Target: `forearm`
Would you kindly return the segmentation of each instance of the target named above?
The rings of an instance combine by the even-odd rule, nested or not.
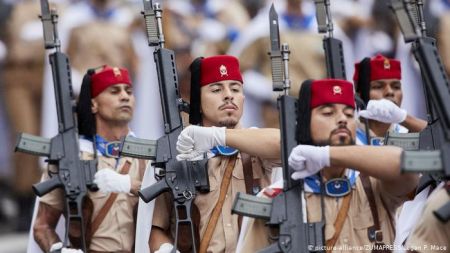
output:
[[[417,186],[418,180],[418,175],[413,173],[408,173],[402,174],[400,170],[402,149],[398,147],[390,146],[377,147],[369,146],[344,146],[340,147],[330,147],[330,156],[331,166],[351,168],[357,169],[361,172],[378,179],[382,181],[385,186],[387,191],[397,196],[402,196],[412,191]]]
[[[143,183],[139,180],[133,179],[131,179],[131,184],[130,193],[136,196],[138,196],[138,191],[139,191],[141,187],[141,183]]]
[[[44,203],[40,203],[38,208],[38,212],[33,229],[33,233],[35,241],[44,252],[48,252],[53,244],[59,242],[60,240],[58,236],[55,231],[56,225],[62,213],[61,211],[55,209],[48,205]]]
[[[149,240],[149,244],[150,252],[154,252],[159,249],[162,244],[164,243],[168,243],[173,244],[172,240],[170,238],[164,231],[164,230],[156,226],[152,226],[152,229]]]
[[[409,132],[419,132],[426,128],[427,126],[427,121],[417,118],[408,114],[406,118],[401,124],[403,126],[409,130]]]
[[[263,128],[259,129],[255,128],[256,129],[226,129],[226,145],[236,148],[245,153],[269,159],[280,159],[280,130],[273,128]]]

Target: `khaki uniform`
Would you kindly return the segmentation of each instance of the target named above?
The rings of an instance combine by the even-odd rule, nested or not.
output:
[[[103,221],[97,230],[92,236],[90,246],[90,251],[107,252],[111,252],[124,251],[131,252],[134,243],[135,229],[135,225],[134,210],[138,202],[138,197],[128,193],[119,193],[116,199],[107,213]],[[116,169],[116,159],[100,156],[98,159],[98,169],[113,168],[119,173],[127,160],[131,163],[129,174],[131,178],[141,181],[142,179],[145,167],[139,164],[139,160],[130,158],[123,157],[119,159],[119,163]],[[57,189],[45,195],[40,200],[41,202],[49,205],[58,210],[63,210],[64,203],[63,192],[61,189]],[[98,213],[104,205],[109,197],[110,193],[97,192],[88,192],[88,197],[92,200],[93,206],[92,221],[97,217]],[[82,159],[92,159],[92,154],[82,152]]]
[[[38,1],[22,1],[14,6],[10,18],[6,24],[6,39],[7,55],[4,68],[4,96],[6,109],[11,125],[13,135],[23,132],[36,135],[40,134],[41,104],[42,86],[44,59],[44,48],[42,38],[33,33],[33,29],[40,28],[42,34],[42,26],[38,17],[40,13],[40,6]],[[39,181],[41,172],[38,165],[38,157],[18,152],[13,155],[14,169],[15,176],[12,184],[19,195],[26,196],[32,196],[31,185]]]
[[[131,39],[131,33],[124,27],[107,21],[96,20],[74,28],[70,32],[67,50],[67,54],[71,63],[71,67],[83,73],[89,68],[98,67],[105,64],[113,66],[120,66],[129,69],[131,73],[135,73],[137,66],[137,59]]]
[[[445,188],[441,188],[432,194],[427,201],[421,218],[406,242],[406,247],[417,252],[448,252],[450,249],[450,222],[444,223],[438,220],[433,213],[433,211],[438,209],[450,201],[450,196]]]
[[[231,181],[222,210],[209,245],[207,251],[216,253],[227,252],[235,252],[236,247],[239,234],[238,215],[232,215],[231,210],[234,199],[237,193],[246,191],[244,177],[242,161],[239,153],[232,175]],[[202,239],[204,234],[212,212],[220,194],[220,187],[224,172],[230,158],[221,156],[212,158],[208,162],[208,173],[210,185],[210,192],[205,194],[200,194],[195,197],[194,204],[198,207],[200,214],[199,234]],[[172,235],[176,234],[171,223],[175,222],[174,215],[171,208],[172,203],[168,201],[167,195],[156,198],[154,215],[152,224],[165,230],[172,229]],[[262,188],[270,184],[271,168],[275,167],[275,163],[264,161],[256,157],[252,157],[253,178],[260,180]],[[169,216],[172,212],[172,217]],[[258,163],[260,165],[254,166]]]
[[[339,237],[332,252],[359,252],[368,251],[368,248],[374,244],[368,240],[368,228],[374,225],[368,200],[359,176],[353,189],[349,210]],[[379,216],[380,224],[383,235],[383,242],[387,245],[392,245],[394,238],[394,228],[389,218],[388,211],[392,218],[396,209],[406,199],[393,196],[383,190],[381,182],[375,178],[370,178],[372,187]],[[264,225],[266,221],[251,219],[244,239],[243,247],[241,252],[255,252],[268,246],[274,242],[269,239],[269,233],[268,228]],[[331,239],[335,232],[334,223],[338,214],[343,198],[324,197],[326,226],[325,227],[325,240]],[[321,199],[319,194],[307,193],[305,195],[309,222],[316,222],[321,220]],[[383,207],[382,200],[384,201],[388,210]]]

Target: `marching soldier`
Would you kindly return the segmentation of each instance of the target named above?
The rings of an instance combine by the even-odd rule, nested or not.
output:
[[[223,129],[239,129],[239,121],[241,117],[244,104],[243,85],[238,59],[232,56],[221,55],[205,58],[198,58],[191,65],[191,91],[189,120],[192,125],[210,126],[217,143],[209,152],[208,173],[211,192],[197,195],[194,202],[198,217],[197,222],[195,220],[197,237],[201,239],[198,252],[234,252],[236,248],[240,224],[238,216],[230,214],[234,195],[238,192],[245,192],[252,193],[270,183],[271,169],[279,158],[279,154],[268,155],[263,152],[249,152],[225,147]],[[170,195],[164,193],[156,199],[150,239],[150,250],[161,253],[166,252],[171,252],[174,235],[171,213],[173,213],[173,207]],[[203,157],[203,152],[178,158],[190,160]],[[189,246],[179,242],[178,250],[183,252],[189,250]],[[260,145],[265,146],[278,145],[267,139]],[[181,237],[185,236],[190,239],[187,234],[181,233]],[[195,210],[193,216],[196,217]]]
[[[130,158],[118,157],[119,140],[132,133],[128,126],[133,114],[135,101],[130,77],[126,69],[115,67],[104,66],[95,70],[89,70],[84,77],[77,108],[77,113],[79,126],[81,158],[86,159],[92,159],[95,151],[98,156],[98,169],[94,181],[99,187],[99,192],[89,192],[88,197],[84,204],[83,214],[87,225],[86,239],[89,251],[94,253],[105,252],[133,252],[135,225],[134,215],[138,200],[137,192],[140,188],[141,181],[146,165],[145,161]],[[61,249],[63,245],[55,232],[55,227],[64,209],[64,197],[61,189],[57,189],[41,197],[34,228],[34,237],[40,248],[46,252],[55,252]],[[69,234],[75,247],[79,246],[74,244],[81,235],[77,227],[71,226]],[[64,249],[64,252],[80,252],[74,249]],[[93,141],[98,149],[93,152]],[[49,173],[55,168],[49,167]],[[47,173],[44,178],[48,178]]]
[[[406,110],[400,107],[402,102],[403,96],[401,78],[401,65],[400,61],[393,59],[389,59],[379,54],[372,58],[366,58],[355,65],[355,71],[353,79],[355,84],[356,90],[359,94],[361,98],[367,106],[366,110],[361,111],[359,116],[368,119],[368,127],[371,137],[378,137],[372,140],[374,145],[380,145],[380,139],[383,139],[388,132],[404,133],[408,132],[419,132],[427,126],[427,122],[408,114]],[[364,127],[358,127],[357,132],[358,140],[367,145],[367,138]]]
[[[289,165],[296,171],[292,175],[293,179],[305,178],[307,218],[308,222],[316,222],[322,220],[321,205],[321,198],[324,198],[325,236],[327,250],[338,252],[343,251],[360,252],[366,246],[384,248],[392,244],[394,237],[394,226],[392,218],[397,207],[407,199],[407,193],[411,192],[417,184],[418,179],[416,174],[400,174],[400,161],[401,149],[396,147],[369,147],[353,146],[355,138],[356,124],[354,112],[355,104],[352,84],[343,80],[326,79],[315,81],[307,81],[302,84],[299,98],[297,138],[302,145],[295,147],[289,157]],[[247,227],[242,229],[242,244],[238,246],[238,252],[254,252],[269,245],[273,238],[262,220],[250,220]],[[216,144],[213,131],[199,127],[189,127],[181,133],[178,144],[184,149],[186,154],[207,150],[211,146]],[[222,132],[225,137],[225,144],[243,150],[254,143],[260,143],[265,139],[280,141],[279,132],[267,132],[267,129],[249,129],[249,133],[242,134],[232,129],[227,129]],[[282,190],[279,182],[264,190],[264,195],[271,198]],[[263,147],[259,145],[253,145],[254,153],[262,149],[270,153],[279,154],[279,144],[272,147]],[[321,189],[321,179],[326,188],[324,193]],[[191,140],[191,145],[185,145]]]

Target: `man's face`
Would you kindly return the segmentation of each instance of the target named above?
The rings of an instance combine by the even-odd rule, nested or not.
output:
[[[126,124],[130,122],[132,118],[134,110],[135,103],[135,99],[133,93],[132,87],[128,85],[124,84],[117,84],[107,88],[103,91],[96,97],[92,99],[92,112],[94,113],[97,120],[101,120],[107,124]]]
[[[402,101],[402,96],[403,96],[401,88],[401,84],[400,80],[396,79],[384,79],[380,80],[370,81],[370,89],[369,98],[372,100],[387,99],[393,102],[398,106],[400,106]]]
[[[353,108],[343,104],[327,104],[329,105],[324,105],[314,108],[311,112],[311,137],[314,144],[319,146],[332,145],[330,146],[352,145],[354,144],[356,127],[356,122],[354,118],[354,110]]]
[[[206,85],[201,88],[201,109],[203,124],[203,126],[216,126],[232,128],[236,126],[242,116],[244,99],[243,86],[239,81],[228,80]]]

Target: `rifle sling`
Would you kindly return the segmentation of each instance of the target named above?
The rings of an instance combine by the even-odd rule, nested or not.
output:
[[[228,159],[227,166],[224,173],[220,188],[219,198],[214,208],[202,239],[200,245],[199,249],[199,253],[206,253],[210,241],[212,237],[224,203],[226,194],[227,194],[228,190],[231,180],[232,173],[235,166],[237,156],[235,155]]]
[[[338,238],[339,238],[341,232],[349,210],[351,197],[352,197],[352,191],[353,193],[352,189],[349,194],[346,195],[343,199],[341,207],[334,223],[335,232],[332,238],[328,239],[326,242],[326,247],[328,253],[330,251],[327,249],[332,249],[336,243]],[[322,212],[324,211],[323,209]]]
[[[367,197],[371,211],[371,212],[373,219],[374,225],[368,228],[368,237],[371,242],[375,242],[377,243],[382,242],[383,238],[383,235],[381,230],[380,227],[378,211],[376,205],[375,198],[369,176],[364,174],[360,174],[360,178],[363,186],[363,188]]]
[[[92,238],[92,237],[98,229],[101,223],[102,223],[108,212],[112,206],[118,195],[117,193],[111,193],[109,197],[103,206],[100,210],[97,215],[93,220],[91,227],[90,233],[88,238]],[[128,174],[129,171],[132,164],[128,161],[127,160],[121,169],[120,174]]]

